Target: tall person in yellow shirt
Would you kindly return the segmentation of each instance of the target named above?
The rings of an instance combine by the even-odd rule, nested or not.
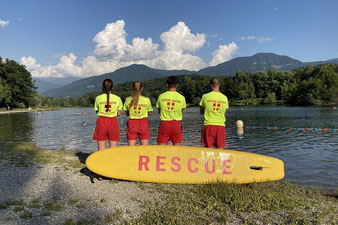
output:
[[[115,118],[121,114],[122,104],[121,98],[111,93],[114,86],[112,79],[104,79],[102,86],[102,90],[104,93],[96,97],[95,104],[94,108],[97,114],[98,118],[96,124],[95,131],[93,139],[97,141],[98,150],[102,150],[106,148],[106,140],[108,139],[110,149],[111,147],[117,147],[120,136],[118,120]]]
[[[157,140],[159,145],[166,145],[169,140],[175,145],[181,145],[181,142],[183,142],[182,129],[181,123],[183,110],[186,106],[186,102],[184,97],[176,91],[178,87],[178,79],[174,76],[170,76],[167,80],[167,85],[168,91],[161,94],[158,98],[156,105],[160,114],[160,118],[161,120],[158,132],[158,136]]]
[[[150,99],[141,95],[143,88],[143,84],[139,81],[135,81],[133,84],[133,95],[127,98],[124,104],[124,109],[129,119],[127,123],[127,134],[128,146],[132,146],[136,145],[137,140],[139,137],[141,145],[148,145],[150,134],[148,118],[147,117],[152,114],[153,109],[151,105]]]
[[[204,125],[202,130],[201,139],[201,144],[207,148],[211,148],[215,145],[217,149],[223,149],[226,144],[226,137],[225,122],[226,120],[225,115],[226,111],[229,107],[228,100],[226,96],[222,94],[219,90],[220,84],[219,80],[216,78],[212,78],[210,81],[210,86],[211,92],[203,95],[199,105],[200,105],[200,113],[204,115]]]

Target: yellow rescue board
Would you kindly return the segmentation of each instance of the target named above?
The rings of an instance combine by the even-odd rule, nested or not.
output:
[[[220,150],[197,147],[179,146],[168,146],[150,145],[148,146],[134,146],[120,147],[99,151],[92,154],[86,159],[86,165],[88,169],[97,174],[107,177],[125,180],[166,183],[175,183],[200,184],[214,182],[243,183],[260,182],[278,180],[284,178],[284,162],[276,158],[250,153],[228,150]]]

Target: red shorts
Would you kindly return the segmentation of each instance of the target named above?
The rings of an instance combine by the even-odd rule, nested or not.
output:
[[[138,136],[140,140],[148,140],[150,137],[149,123],[147,118],[143,118],[141,119],[129,119],[127,123],[127,139],[130,140],[137,140]]]
[[[119,127],[118,121],[116,117],[107,117],[99,116],[97,120],[93,139],[97,141],[106,141],[108,138],[108,141],[118,141],[120,140],[120,136]]]
[[[214,146],[216,146],[216,148],[224,148],[226,144],[226,131],[224,126],[210,125],[204,125],[203,128],[201,136],[201,144],[206,147],[210,148]]]
[[[157,139],[158,143],[167,143],[170,139],[174,145],[175,144],[183,142],[182,129],[181,125],[181,121],[161,121],[160,124],[158,132],[158,137]]]

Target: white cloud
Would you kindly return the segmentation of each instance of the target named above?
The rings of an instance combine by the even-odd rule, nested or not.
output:
[[[84,77],[111,72],[122,67],[128,66],[132,64],[144,64],[150,67],[160,69],[169,69],[167,70],[177,69],[198,70],[208,65],[198,56],[193,54],[198,50],[204,46],[206,42],[206,34],[193,34],[184,22],[179,22],[167,31],[159,35],[162,42],[162,46],[153,42],[152,38],[143,39],[139,37],[133,38],[131,43],[127,43],[126,37],[125,24],[124,20],[120,20],[109,24],[92,39],[95,44],[95,48],[89,56],[77,62],[77,57],[72,53],[60,55],[58,65],[42,66],[37,63],[36,59],[31,56],[21,58],[21,63],[25,65],[31,73],[33,77],[67,77],[71,76]],[[237,45],[233,42],[228,45],[219,46],[219,48],[213,55],[213,63],[229,60],[232,55],[237,49]]]
[[[184,22],[178,22],[178,24],[171,28],[169,31],[162,33],[160,37],[165,46],[165,49],[171,51],[183,52],[184,51],[194,52],[203,46],[205,42],[205,34],[196,34],[198,35],[191,34],[190,29],[186,26]]]
[[[10,22],[11,21],[5,21],[0,19],[0,27],[4,27],[8,25]]]
[[[262,38],[258,38],[257,41],[257,42],[262,43],[263,43],[273,40],[273,38],[265,37],[260,37]]]
[[[237,43],[233,42],[227,45],[220,45],[218,49],[214,52],[213,53],[213,58],[209,65],[211,66],[215,66],[216,65],[224,62],[227,61],[232,58],[232,56],[238,49]]]
[[[254,36],[250,36],[250,35],[246,37],[242,37],[237,40],[241,41],[248,40],[253,40],[257,38]]]
[[[27,70],[31,71],[34,70],[35,70],[41,67],[41,65],[37,63],[36,59],[30,56],[28,57],[22,57],[21,59],[21,63],[25,65]]]

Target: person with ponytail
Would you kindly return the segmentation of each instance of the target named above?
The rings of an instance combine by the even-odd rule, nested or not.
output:
[[[120,139],[120,134],[118,121],[116,117],[120,116],[123,104],[122,103],[121,98],[111,93],[114,86],[112,79],[106,79],[103,81],[102,88],[103,94],[97,96],[95,100],[95,104],[94,108],[97,113],[98,118],[96,124],[95,131],[93,139],[97,141],[98,149],[99,151],[106,148],[106,140],[108,140],[109,148],[117,147],[118,143]]]
[[[143,88],[143,84],[139,81],[134,81],[133,84],[133,95],[127,98],[124,104],[124,109],[129,117],[127,124],[127,134],[128,146],[132,146],[136,145],[137,140],[139,137],[141,145],[148,145],[150,136],[149,124],[147,116],[152,114],[153,109],[151,105],[150,99],[146,97],[141,95]]]

